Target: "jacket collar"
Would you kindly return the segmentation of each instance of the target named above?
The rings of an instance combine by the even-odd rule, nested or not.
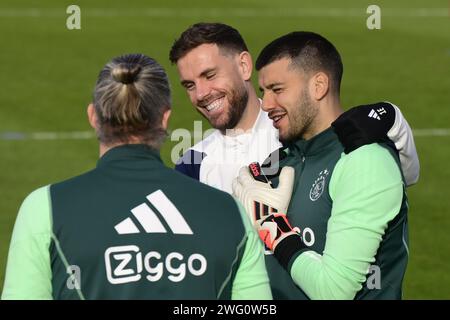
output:
[[[287,145],[289,151],[307,156],[311,156],[322,152],[333,146],[337,143],[340,143],[337,136],[334,131],[332,127],[330,127],[308,140],[300,139],[294,142]]]
[[[159,151],[156,150],[147,145],[143,144],[127,144],[114,147],[109,150],[99,159],[97,163],[97,167],[103,166],[112,162],[132,160],[151,160],[159,162],[162,164],[162,161],[160,157]]]

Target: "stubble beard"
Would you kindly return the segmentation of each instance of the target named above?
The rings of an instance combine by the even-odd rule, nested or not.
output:
[[[212,127],[219,130],[224,133],[227,129],[228,130],[235,128],[241,119],[243,114],[246,109],[248,103],[249,97],[248,93],[244,86],[235,90],[231,91],[230,98],[226,97],[229,103],[228,110],[223,111],[227,114],[221,115],[216,119],[209,119],[204,115],[203,115],[210,123]],[[220,118],[225,118],[225,120],[219,122]]]
[[[300,97],[298,101],[297,108],[288,115],[289,125],[288,133],[285,137],[280,136],[280,141],[284,144],[288,143],[292,143],[303,138],[305,134],[309,133],[313,126],[314,120],[316,119],[318,112],[318,107],[314,104],[309,95],[306,89],[302,91],[302,92]]]

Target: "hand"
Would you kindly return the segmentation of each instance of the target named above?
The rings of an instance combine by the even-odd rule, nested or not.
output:
[[[407,186],[417,183],[420,172],[420,166],[412,131],[407,121],[398,107],[391,103],[387,102],[381,102],[369,105],[363,105],[352,108],[342,114],[331,124],[340,141],[344,147],[344,153],[349,153],[364,145],[375,143],[384,143],[399,153],[401,167],[405,180]]]
[[[234,180],[232,185],[233,195],[241,201],[250,217],[253,223],[275,212],[282,213],[286,213],[289,205],[293,188],[295,170],[291,167],[286,167],[282,168],[279,178],[279,184],[277,188],[272,188],[271,184],[266,180],[261,178],[260,166],[251,165],[252,174],[247,166],[240,169],[239,176]]]
[[[354,150],[364,145],[389,141],[388,132],[394,124],[396,117],[396,113],[394,108],[391,104],[383,102],[367,105],[361,105],[350,109],[342,114],[331,124],[339,139],[344,147],[345,153],[349,153]]]
[[[299,234],[300,232],[299,228],[292,228],[287,219],[285,214],[288,208],[293,190],[295,170],[291,167],[283,167],[280,173],[279,180],[279,184],[277,188],[272,188],[270,183],[261,172],[259,165],[251,164],[250,168],[244,167],[240,169],[239,175],[233,182],[233,195],[239,199],[244,205],[265,245],[273,252],[275,257],[287,271],[291,258],[298,252],[306,248]],[[267,211],[261,210],[261,204],[267,208]]]
[[[298,241],[302,241],[299,236],[300,231],[299,228],[292,228],[285,214],[274,213],[268,216],[268,217],[258,220],[255,225],[261,239],[264,243],[268,249],[274,252],[278,244],[286,238],[290,236],[295,236],[299,237]]]

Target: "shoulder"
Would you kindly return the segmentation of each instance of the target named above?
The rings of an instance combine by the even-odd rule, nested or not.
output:
[[[22,238],[38,234],[51,233],[51,203],[49,191],[49,185],[37,189],[30,193],[23,201],[19,210],[14,229],[14,236],[15,240],[19,240]]]
[[[50,186],[50,193],[55,187],[66,186],[81,184],[91,184],[94,178],[98,176],[98,167],[97,167],[85,172],[80,174],[52,184]]]
[[[207,153],[205,154],[211,153],[212,149],[214,149],[218,144],[222,143],[222,140],[223,136],[220,131],[215,129],[212,133],[189,149],[198,152],[203,153]]]
[[[44,205],[48,204],[49,198],[49,192],[48,192],[50,185],[48,185],[39,188],[30,193],[24,200],[22,204],[21,209],[26,209],[30,207],[39,207],[40,205]]]
[[[221,141],[221,136],[220,131],[216,130],[204,139],[196,144],[185,152],[182,156],[177,162],[175,166],[175,170],[180,172],[199,181],[200,169],[203,159],[208,155],[214,154],[215,147],[216,149]]]
[[[382,182],[386,184],[402,182],[402,177],[400,169],[397,162],[392,153],[388,148],[376,143],[363,146],[347,154],[342,153],[341,158],[339,159],[333,172],[331,184],[338,182],[347,183],[351,183],[355,185],[363,183],[365,184],[369,183]]]
[[[398,167],[395,159],[393,155],[389,149],[381,144],[377,143],[373,143],[371,144],[365,145],[347,154],[342,154],[340,159],[338,163],[359,165],[362,166],[367,166],[370,162],[371,164],[378,163],[389,163]]]
[[[230,228],[235,228],[232,233],[240,234],[240,228],[243,224],[240,210],[235,200],[230,194],[200,182],[178,172],[168,169],[166,176],[166,185],[162,189],[178,208],[182,212],[190,219],[206,227],[209,223],[207,229],[213,226],[233,226]],[[222,231],[216,231],[217,234],[222,234]],[[224,229],[225,234],[231,232]]]
[[[89,193],[99,188],[99,186],[101,183],[101,179],[99,179],[99,173],[97,167],[89,171],[67,179],[65,180],[54,183],[49,186],[49,197],[51,200],[53,206],[55,201],[62,198],[65,199],[71,199],[76,201],[74,196],[78,197],[82,197],[83,194]]]
[[[190,149],[182,155],[176,163],[176,166],[180,166],[179,165],[183,166],[188,165],[186,166],[193,165],[200,165],[203,159],[206,155],[204,152],[197,151],[192,149]]]
[[[171,176],[170,180],[176,183],[176,190],[174,190],[179,192],[181,185],[185,194],[189,194],[190,202],[196,200],[201,200],[201,203],[217,207],[221,206],[225,203],[229,203],[231,206],[236,207],[236,210],[238,210],[236,203],[234,199],[230,194],[201,182],[193,179],[189,175],[167,168],[167,174]],[[218,207],[217,210],[221,210]]]
[[[175,165],[175,170],[179,172],[196,180],[199,180],[200,176],[200,170],[201,164],[206,154],[202,152],[200,152],[190,149],[179,159]]]

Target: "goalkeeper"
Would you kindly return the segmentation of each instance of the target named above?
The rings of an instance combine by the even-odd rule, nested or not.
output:
[[[371,144],[363,144],[380,133],[355,131],[345,149],[338,137],[345,137],[345,132],[358,127],[369,127],[371,122],[387,123],[395,118],[396,107],[387,103],[368,106],[364,117],[350,119],[341,109],[339,94],[343,68],[340,56],[335,47],[320,35],[309,32],[293,32],[275,40],[263,49],[256,62],[260,87],[263,92],[263,109],[268,112],[286,148],[282,151],[281,174],[265,184],[263,173],[257,165],[241,169],[239,177],[233,183],[234,194],[246,205],[266,246],[266,265],[275,299],[400,299],[402,295],[402,283],[408,261],[408,244],[407,201],[404,182],[400,167],[401,157],[387,138]],[[395,124],[390,123],[386,127],[396,129]]]

